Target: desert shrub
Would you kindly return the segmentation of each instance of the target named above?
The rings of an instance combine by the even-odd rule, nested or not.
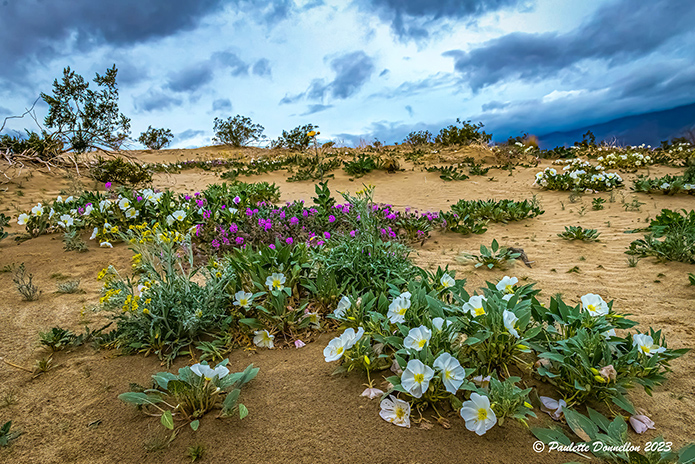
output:
[[[41,293],[36,285],[33,284],[33,274],[29,274],[27,275],[24,263],[22,263],[13,270],[13,281],[17,290],[22,296],[25,301],[34,301],[38,299]]]
[[[557,234],[560,238],[567,240],[581,240],[587,242],[594,242],[599,240],[598,238],[600,234],[596,229],[583,228],[580,226],[565,226],[565,231],[561,233]]]
[[[647,167],[655,162],[650,155],[645,155],[639,152],[628,150],[615,150],[605,149],[609,152],[604,156],[598,156],[597,161],[606,168],[626,170],[627,171],[635,171],[638,169]]]
[[[349,175],[358,178],[365,175],[378,167],[377,159],[370,155],[361,153],[353,158],[353,160],[345,161],[343,169]]]
[[[312,124],[305,124],[307,125],[297,127],[288,132],[283,130],[282,135],[275,141],[271,143],[271,148],[285,148],[296,151],[306,151],[312,142],[312,136],[308,135],[313,131],[319,127]]]
[[[253,124],[250,118],[241,115],[237,115],[233,118],[229,117],[226,121],[220,118],[215,118],[213,130],[215,134],[213,138],[213,143],[227,145],[234,147],[240,147],[245,146],[252,142],[258,142],[266,137],[263,135],[264,127],[259,124]]]
[[[633,188],[636,192],[657,193],[662,193],[666,195],[673,195],[678,193],[695,194],[695,162],[691,162],[682,176],[667,175],[659,178],[651,178],[644,176],[638,176],[633,182]]]
[[[695,211],[682,210],[683,214],[664,208],[645,230],[646,234],[644,238],[633,241],[625,253],[642,257],[653,256],[665,260],[695,264]]]
[[[98,157],[96,163],[91,169],[91,175],[96,181],[104,183],[109,182],[133,186],[150,183],[152,180],[152,175],[148,170],[137,163],[124,160],[123,158],[117,157],[109,159]]]
[[[493,239],[490,249],[483,245],[480,246],[480,254],[478,255],[474,254],[462,253],[458,260],[465,262],[471,261],[476,263],[475,266],[476,268],[484,266],[490,269],[496,268],[505,269],[513,264],[515,260],[521,256],[520,253],[512,252],[508,247],[500,247],[496,239]]]
[[[450,125],[440,130],[439,134],[435,137],[435,142],[444,146],[457,145],[468,145],[472,143],[489,143],[493,134],[488,134],[481,130],[484,125],[483,123],[472,124],[470,120],[466,121],[461,121],[458,117],[456,123],[462,126]]]
[[[26,153],[44,160],[50,160],[60,155],[63,150],[63,143],[55,136],[45,131],[39,134],[32,131],[26,130],[26,137],[14,136],[7,134],[0,136],[0,148],[5,150],[12,154],[17,154]]]
[[[448,181],[460,181],[468,179],[469,177],[454,166],[434,166],[427,168],[427,172],[439,172],[439,176],[441,180]]]
[[[422,131],[412,131],[404,138],[403,143],[414,147],[416,146],[429,145],[433,142],[433,137],[430,131],[426,130]]]
[[[170,129],[160,128],[154,128],[148,125],[148,129],[140,134],[138,141],[143,145],[152,150],[159,150],[170,144],[174,136]]]
[[[71,230],[66,230],[63,236],[63,247],[65,251],[73,251],[84,252],[88,251],[87,245],[81,237],[78,229],[73,229]]]
[[[120,113],[118,107],[117,70],[115,65],[103,75],[96,74],[94,81],[101,89],[95,90],[89,88],[89,83],[68,67],[64,69],[62,81],[54,80],[53,87],[53,95],[42,93],[41,98],[47,103],[49,110],[44,122],[48,128],[56,129],[55,136],[67,142],[69,149],[77,153],[83,153],[94,148],[103,147],[118,149],[128,136],[130,129],[130,119]]]
[[[5,231],[5,227],[9,226],[10,217],[7,216],[2,213],[0,213],[0,241],[7,237],[8,235],[7,231],[6,233]]]

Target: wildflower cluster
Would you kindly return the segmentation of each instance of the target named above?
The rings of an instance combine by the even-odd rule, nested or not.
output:
[[[591,191],[606,191],[623,186],[623,179],[618,173],[604,173],[604,167],[600,165],[594,166],[590,162],[577,159],[573,159],[567,163],[563,168],[564,172],[560,173],[555,169],[550,167],[536,174],[534,184],[549,190],[568,190]]]

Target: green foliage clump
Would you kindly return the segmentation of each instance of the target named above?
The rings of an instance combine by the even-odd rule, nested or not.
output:
[[[404,138],[403,143],[414,147],[419,146],[428,145],[432,144],[433,137],[430,131],[426,130],[422,131],[412,131]]]
[[[427,168],[427,172],[440,172],[439,178],[445,181],[460,181],[465,180],[469,178],[469,176],[460,171],[457,167],[453,166],[434,166]]]
[[[50,106],[44,122],[46,126],[56,130],[55,135],[66,142],[70,150],[80,154],[95,148],[104,147],[118,149],[127,138],[130,131],[130,119],[120,113],[118,107],[117,70],[115,65],[103,75],[96,74],[94,81],[101,89],[97,91],[89,88],[89,83],[68,67],[64,69],[62,81],[54,80],[53,87],[53,95],[42,93],[41,98]]]
[[[449,212],[440,211],[441,218],[445,221],[444,225],[447,230],[466,235],[471,233],[480,234],[487,230],[485,226],[488,222],[500,222],[504,223],[532,218],[544,213],[535,197],[533,199],[520,202],[506,199],[497,201],[493,200],[460,200],[452,206]]]
[[[565,226],[565,231],[556,235],[566,240],[581,240],[587,242],[595,242],[599,240],[598,238],[600,234],[596,229],[583,228],[580,226]]]
[[[682,210],[683,214],[665,208],[650,224],[645,230],[647,233],[644,238],[633,241],[625,253],[642,257],[653,256],[663,260],[684,262],[691,264],[695,263],[695,211]]]
[[[441,129],[435,140],[436,143],[444,146],[459,145],[469,145],[472,143],[482,143],[486,144],[490,142],[492,135],[480,130],[484,127],[483,123],[472,124],[470,120],[466,121],[461,121],[458,117],[456,123],[462,126],[450,125]]]
[[[250,118],[240,115],[233,117],[229,117],[226,121],[220,118],[215,118],[213,128],[215,135],[213,138],[214,143],[236,147],[240,147],[245,146],[252,142],[259,142],[266,137],[263,135],[264,127],[259,124],[254,124]]]
[[[520,258],[520,253],[512,252],[508,247],[500,247],[496,239],[493,239],[490,249],[483,245],[480,246],[480,255],[462,253],[460,260],[464,261],[473,261],[478,263],[474,264],[476,268],[484,266],[491,270],[496,267],[500,269],[505,269],[513,264],[516,259]]]
[[[7,134],[0,136],[0,149],[6,150],[11,154],[19,154],[26,153],[46,161],[50,160],[58,156],[63,151],[63,144],[59,138],[45,131],[40,134],[32,131],[26,130],[27,137],[15,136]]]
[[[289,132],[283,130],[282,135],[275,141],[271,142],[271,148],[286,148],[295,151],[306,151],[314,139],[308,134],[319,127],[312,124],[307,124],[303,126],[298,126]]]
[[[0,447],[7,447],[10,443],[21,435],[21,432],[16,432],[18,431],[11,432],[12,421],[7,421],[0,429]]]
[[[109,159],[98,157],[96,163],[91,170],[91,175],[96,181],[104,183],[109,182],[115,183],[123,185],[134,186],[141,184],[149,184],[152,180],[152,175],[149,170],[138,163],[127,161],[120,157]]]
[[[140,134],[138,141],[149,149],[155,150],[159,150],[170,144],[174,136],[170,129],[160,128],[154,128],[148,125],[148,129]]]
[[[360,154],[355,156],[353,160],[345,161],[343,169],[349,175],[356,178],[361,177],[378,168],[378,164],[376,158],[367,154]]]
[[[39,299],[41,293],[36,285],[33,284],[33,274],[29,274],[27,275],[24,263],[22,263],[13,270],[13,281],[17,290],[26,301],[34,301]]]
[[[7,237],[8,233],[4,231],[5,227],[9,226],[10,221],[10,217],[7,216],[2,213],[0,213],[0,241]]]

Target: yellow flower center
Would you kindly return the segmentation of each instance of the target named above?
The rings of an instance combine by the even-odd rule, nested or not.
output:
[[[418,383],[422,383],[424,380],[424,374],[415,374],[414,377],[414,381]]]
[[[645,354],[651,353],[650,352],[650,347],[649,347],[645,345],[641,345],[640,347]]]
[[[424,339],[420,339],[418,342],[418,347],[422,349],[425,345],[427,342],[428,341]]]
[[[242,306],[247,306],[248,304],[248,300],[246,299],[242,299],[239,302],[241,307]]]
[[[451,371],[450,370],[446,370],[445,373],[445,378],[448,380],[452,379],[453,376]]]
[[[342,354],[344,350],[344,347],[340,346],[342,347],[339,347],[336,351],[337,354]]]
[[[395,410],[395,413],[398,420],[403,419],[404,415],[405,417],[406,412],[403,408],[399,407],[398,406]]]
[[[511,285],[506,285],[505,289],[505,293],[510,294],[514,293],[513,286]]]
[[[397,313],[397,314],[402,316],[406,314],[407,308],[405,308],[399,307]]]
[[[486,409],[482,408],[481,407],[478,411],[477,420],[480,421],[486,420],[488,416],[488,413]]]
[[[474,312],[476,316],[479,316],[485,314],[484,308],[482,306],[478,308],[474,308]]]
[[[596,306],[592,304],[588,304],[590,305],[587,305],[587,308],[589,312],[593,312],[596,311]]]

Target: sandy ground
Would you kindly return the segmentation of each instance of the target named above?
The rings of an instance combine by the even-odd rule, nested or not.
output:
[[[197,433],[186,428],[170,446],[163,446],[166,435],[158,420],[141,414],[116,398],[133,382],[148,384],[151,374],[164,370],[155,357],[121,356],[112,351],[96,351],[87,346],[54,355],[55,368],[36,378],[29,373],[0,362],[0,421],[13,420],[13,427],[24,434],[9,447],[0,449],[0,463],[98,463],[187,462],[186,448],[199,443],[206,447],[204,462],[274,463],[279,462],[374,463],[431,463],[444,462],[501,463],[531,462],[550,463],[582,460],[578,456],[555,453],[536,454],[531,448],[535,439],[521,424],[510,421],[480,437],[466,430],[462,420],[453,417],[451,429],[401,429],[380,419],[378,402],[359,397],[366,379],[354,373],[345,378],[330,375],[336,365],[325,363],[321,351],[334,334],[326,334],[302,349],[237,351],[230,356],[230,368],[240,370],[252,362],[261,371],[242,393],[241,400],[251,411],[245,420],[204,418]],[[628,187],[618,190],[602,211],[592,211],[590,194],[571,204],[567,192],[545,192],[531,186],[534,174],[550,163],[546,161],[537,168],[517,168],[511,177],[506,171],[491,170],[487,177],[476,177],[460,182],[442,182],[437,175],[415,168],[392,174],[377,171],[353,182],[340,170],[329,184],[332,190],[359,190],[362,183],[376,185],[376,201],[426,210],[443,210],[460,199],[525,199],[537,194],[546,213],[536,218],[507,225],[493,223],[484,235],[437,234],[422,247],[416,247],[413,257],[418,265],[434,268],[447,265],[466,279],[469,292],[506,274],[537,283],[543,300],[561,292],[565,301],[578,302],[580,296],[591,291],[615,302],[615,310],[630,313],[643,330],[650,326],[663,329],[671,348],[695,348],[695,321],[692,316],[695,287],[688,285],[687,272],[695,272],[695,266],[644,259],[635,267],[629,267],[624,251],[636,235],[624,232],[643,226],[662,209],[694,208],[693,196],[633,195],[629,189],[633,175],[623,174]],[[16,244],[11,237],[0,242],[0,267],[23,261],[44,293],[37,302],[23,302],[15,290],[10,272],[0,273],[0,358],[27,368],[49,353],[39,347],[37,333],[58,326],[81,332],[87,322],[93,330],[103,324],[103,316],[83,310],[98,302],[100,287],[95,275],[109,263],[122,270],[128,267],[131,253],[123,243],[112,249],[98,249],[92,242],[88,253],[63,252],[60,235],[55,234]],[[695,400],[695,370],[692,351],[673,363],[669,381],[650,397],[636,389],[630,394],[634,403],[648,412],[658,428],[640,437],[631,432],[630,439],[635,445],[663,435],[677,447],[693,439]],[[16,208],[27,209],[41,199],[53,198],[75,182],[57,174],[36,173],[5,185],[0,193],[0,211],[17,218]],[[460,252],[476,252],[481,244],[489,246],[494,237],[503,245],[522,247],[533,262],[531,269],[520,263],[507,271],[477,269],[455,261]],[[220,180],[215,172],[192,170],[175,175],[155,175],[156,187],[192,192]],[[287,183],[284,171],[241,180],[274,182],[281,187],[282,200],[310,199],[315,185],[311,182]],[[136,153],[139,158],[148,162],[231,155],[218,148]],[[595,228],[602,232],[598,243],[567,242],[556,236],[569,224]],[[56,283],[65,278],[80,279],[84,294],[66,295],[55,293]],[[623,195],[628,203],[635,196],[645,203],[638,212],[626,212],[620,203]],[[548,426],[552,421],[543,413],[530,426]],[[652,176],[677,172],[672,168],[651,168]],[[178,359],[175,369],[189,363],[190,359]],[[94,187],[92,180],[80,179],[88,189]],[[580,273],[566,272],[577,265]],[[21,232],[15,223],[9,232]],[[609,200],[610,193],[596,195]]]

